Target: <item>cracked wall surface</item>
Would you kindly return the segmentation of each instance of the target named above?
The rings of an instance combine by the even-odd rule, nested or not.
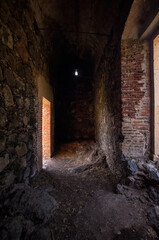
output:
[[[121,55],[122,59],[121,63],[122,69],[122,132],[124,139],[122,145],[122,150],[125,158],[148,158],[150,151],[150,88],[149,55],[149,51],[148,42],[137,40],[123,40],[121,47]]]

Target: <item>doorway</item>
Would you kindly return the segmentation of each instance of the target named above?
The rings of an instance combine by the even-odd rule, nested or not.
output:
[[[47,99],[43,97],[42,100],[42,153],[43,165],[44,165],[45,160],[49,159],[51,155],[51,102],[47,100]]]
[[[154,78],[154,154],[159,156],[159,35],[158,35],[154,38],[153,43],[153,60]]]

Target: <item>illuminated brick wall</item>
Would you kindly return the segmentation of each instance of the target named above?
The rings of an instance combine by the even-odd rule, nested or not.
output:
[[[122,133],[124,137],[124,140],[122,144],[122,149],[123,153],[126,158],[147,158],[149,154],[150,148],[150,87],[149,64],[149,52],[148,45],[144,42],[137,40],[126,40],[122,42],[122,52],[121,50],[122,58],[122,95]]]
[[[42,102],[42,154],[43,158],[49,158],[51,154],[51,104],[47,99],[43,97]]]

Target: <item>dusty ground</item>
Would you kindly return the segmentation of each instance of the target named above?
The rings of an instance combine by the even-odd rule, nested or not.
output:
[[[141,190],[131,189],[127,188],[120,194],[116,192],[118,181],[111,173],[105,165],[91,165],[90,169],[88,164],[92,164],[90,156],[95,145],[84,142],[80,143],[72,143],[63,145],[59,153],[53,158],[44,161],[44,169],[41,171],[32,184],[32,186],[37,188],[42,187],[49,190],[49,194],[53,196],[59,205],[51,217],[43,226],[51,231],[51,239],[58,240],[109,240],[116,239],[137,240],[158,239],[155,231],[149,226],[147,218],[147,210],[150,206],[151,202],[145,189]],[[43,231],[41,237],[37,235],[31,239],[42,239]]]

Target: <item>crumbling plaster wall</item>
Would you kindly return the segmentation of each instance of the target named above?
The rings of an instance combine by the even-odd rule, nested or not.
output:
[[[133,40],[132,39],[122,40],[121,51],[122,59],[121,63],[122,69],[122,132],[124,139],[122,146],[122,150],[123,154],[126,159],[133,158],[138,158],[146,159],[149,157],[150,149],[150,77],[149,68],[150,70],[149,61],[150,56],[149,53],[149,45],[147,41],[141,41],[137,39]]]
[[[153,66],[152,52],[153,50],[151,41],[158,28],[158,19],[159,1],[155,0],[150,1],[146,0],[134,0],[132,6],[130,13],[126,22],[123,34],[121,47],[122,51],[122,100],[122,132],[124,139],[122,146],[123,154],[126,159],[134,158],[139,159],[148,159],[153,157],[155,145],[154,140],[155,140],[154,131],[154,112],[155,110],[153,105],[154,101],[153,76]]]
[[[38,86],[39,76],[43,77],[43,82],[49,82],[49,71],[47,67],[47,56],[48,54],[44,40],[36,25],[36,20],[28,2],[24,1],[8,1],[2,0],[0,3],[0,82],[0,170],[1,176],[0,181],[3,186],[9,186],[11,183],[16,182],[27,181],[36,174],[38,168],[37,147],[38,113]]]

